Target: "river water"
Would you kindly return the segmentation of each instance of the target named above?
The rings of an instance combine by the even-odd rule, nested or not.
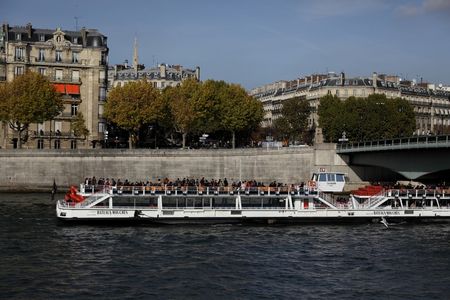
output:
[[[64,225],[56,221],[54,203],[48,194],[0,194],[0,298],[7,299],[187,299],[382,299],[450,299],[450,224],[430,224],[402,225],[385,229],[381,224],[347,225],[241,226],[237,225],[207,226],[159,226]]]

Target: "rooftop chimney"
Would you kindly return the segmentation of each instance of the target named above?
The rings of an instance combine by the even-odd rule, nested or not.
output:
[[[345,74],[346,73],[342,72],[340,74],[340,85],[343,86],[344,86],[345,82]]]
[[[30,23],[29,22],[26,26],[27,34],[29,39],[31,39],[32,35],[32,24]]]

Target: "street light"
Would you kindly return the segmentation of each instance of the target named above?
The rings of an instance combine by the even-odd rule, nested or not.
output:
[[[348,138],[346,137],[346,133],[344,130],[342,133],[342,137],[337,140],[342,143],[348,142]]]
[[[107,148],[108,133],[107,129],[106,131],[105,129],[104,136],[104,147]]]

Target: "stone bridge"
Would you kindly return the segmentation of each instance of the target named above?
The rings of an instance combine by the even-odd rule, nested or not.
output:
[[[443,136],[420,136],[401,138],[389,140],[374,141],[354,143],[345,143],[337,145],[336,152],[351,166],[369,166],[383,168],[390,170],[401,175],[407,179],[411,180],[428,178],[443,179],[448,178],[450,171],[450,136],[445,135]]]

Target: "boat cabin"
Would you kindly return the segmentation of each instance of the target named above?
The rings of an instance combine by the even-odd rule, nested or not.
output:
[[[344,188],[345,184],[345,174],[338,172],[318,172],[313,174],[310,183],[310,187],[320,192],[342,192]]]

